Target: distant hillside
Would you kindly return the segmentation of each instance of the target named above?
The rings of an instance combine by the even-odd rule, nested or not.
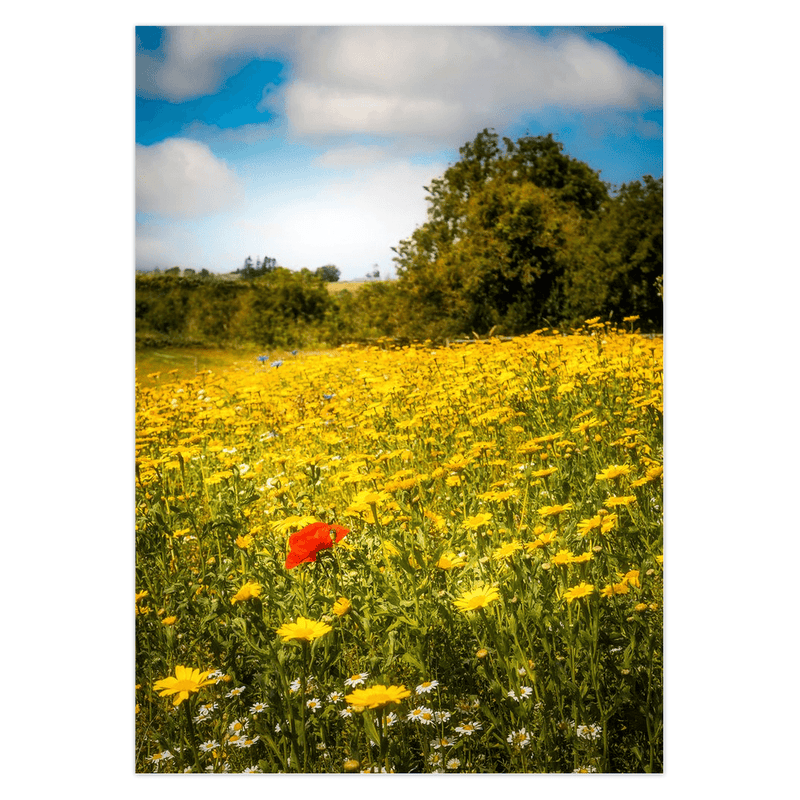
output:
[[[169,270],[159,270],[147,271],[137,270],[136,274],[143,276],[159,274],[181,277],[208,277],[220,281],[235,282],[244,280],[245,276],[240,273],[233,272],[225,273],[202,273],[192,269],[183,269],[174,267]],[[329,294],[337,294],[345,290],[353,292],[365,285],[371,283],[382,283],[380,279],[357,279],[326,283]]]

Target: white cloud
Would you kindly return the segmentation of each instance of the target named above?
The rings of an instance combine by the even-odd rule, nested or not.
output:
[[[303,30],[289,27],[225,26],[206,27],[192,26],[188,27],[169,27],[165,29],[165,57],[162,62],[146,55],[138,55],[137,82],[140,91],[151,96],[160,96],[175,103],[215,93],[237,65],[228,59],[279,56],[292,50],[294,41]]]
[[[500,127],[544,107],[557,106],[564,109],[591,110],[610,108],[629,109],[661,105],[661,79],[630,66],[612,49],[601,43],[565,33],[546,39],[529,32],[479,28],[422,28],[334,28],[319,32],[315,45],[296,66],[298,80],[286,87],[286,114],[291,128],[300,134],[344,133],[438,135],[445,139],[462,138],[485,126]]]
[[[383,136],[412,135],[459,143],[483,127],[502,127],[547,107],[588,111],[609,108],[632,110],[662,106],[662,81],[657,76],[629,65],[611,47],[563,30],[546,39],[531,31],[492,27],[338,27],[320,28],[304,27],[268,28],[169,28],[163,63],[147,62],[153,73],[150,83],[167,98],[176,101],[215,92],[240,59],[273,57],[289,63],[286,82],[266,87],[257,107],[285,114],[291,131],[300,135],[318,136],[357,133]]]
[[[297,82],[286,89],[286,112],[292,131],[299,134],[321,134],[366,133],[374,135],[412,135],[435,131],[441,134],[452,134],[458,129],[463,113],[461,104],[450,102],[442,98],[405,96],[394,93],[347,91],[333,87]]]
[[[235,208],[243,198],[243,190],[236,175],[226,162],[214,156],[207,145],[189,139],[171,138],[149,146],[136,145],[136,207],[138,212],[180,218],[189,218],[208,215]]]

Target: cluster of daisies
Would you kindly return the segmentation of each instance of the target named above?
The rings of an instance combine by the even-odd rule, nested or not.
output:
[[[448,755],[448,751],[462,738],[479,734],[483,729],[482,723],[473,717],[481,703],[476,699],[456,703],[462,719],[447,735],[441,727],[440,734],[430,741],[430,752],[426,760],[434,772],[457,771],[463,764],[459,758]],[[199,753],[214,757],[215,763],[205,768],[207,772],[231,772],[230,762],[217,763],[225,745],[246,751],[260,741],[260,736],[251,730],[254,718],[269,710],[266,702],[255,702],[249,708],[249,717],[243,716],[229,723],[222,742],[211,737],[198,746]],[[384,728],[389,728],[402,721],[423,726],[442,726],[453,718],[453,712],[446,710],[435,710],[422,703],[411,708],[402,716],[394,711],[388,711],[382,716]],[[350,719],[359,709],[353,704],[354,690],[366,685],[369,672],[352,674],[343,681],[343,690],[330,691],[325,697],[327,704],[344,705],[336,711],[341,718]],[[314,676],[308,676],[304,687],[301,678],[296,678],[288,685],[292,694],[312,695],[305,700],[306,708],[312,715],[325,708],[325,703],[315,693],[319,684]],[[532,733],[523,727],[508,734],[506,741],[516,750],[523,751],[532,743]],[[219,708],[218,702],[209,702],[198,706],[194,721],[200,727],[214,719]],[[601,735],[600,725],[567,723],[579,738],[593,740]],[[414,696],[421,697],[432,694],[440,685],[439,680],[428,680],[414,687]],[[162,764],[175,758],[172,751],[165,750],[147,758],[156,772]],[[507,697],[521,703],[533,696],[533,688],[521,685],[518,691],[507,691]],[[224,698],[232,699],[242,695],[247,687],[240,686],[229,689]],[[223,677],[221,672],[209,673],[210,682],[219,682]],[[261,773],[259,766],[251,766],[241,771],[245,773]],[[280,734],[289,724],[278,722],[273,729]],[[594,772],[594,767],[580,767],[574,772]],[[326,750],[325,745],[320,742],[318,749]],[[185,772],[192,772],[192,767],[187,767]]]

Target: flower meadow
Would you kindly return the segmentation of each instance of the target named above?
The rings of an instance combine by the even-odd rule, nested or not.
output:
[[[515,339],[452,344],[346,346],[330,353],[265,355],[186,379],[165,372],[136,378],[135,740],[137,773],[626,773],[663,771],[662,689],[663,563],[662,341],[594,320],[566,335],[549,329]]]

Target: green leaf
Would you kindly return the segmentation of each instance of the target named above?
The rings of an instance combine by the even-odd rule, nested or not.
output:
[[[362,712],[362,717],[365,729],[371,740],[377,744],[380,742],[380,738],[370,714],[366,711]]]

